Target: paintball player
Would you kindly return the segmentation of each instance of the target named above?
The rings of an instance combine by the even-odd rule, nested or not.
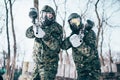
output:
[[[60,44],[62,43],[62,39],[63,35],[62,26],[55,21],[56,17],[55,12],[52,7],[51,7],[47,5],[45,5],[42,9],[40,13],[41,13],[40,17],[40,21],[39,24],[36,24],[30,27],[26,30],[26,36],[29,38],[33,38],[35,39],[34,44],[33,59],[35,63],[36,63],[34,72],[33,76],[33,80],[54,80],[56,76],[57,72],[59,57],[58,55],[60,51]]]
[[[75,62],[77,73],[78,75],[77,80],[99,80],[100,74],[100,64],[99,60],[98,55],[96,44],[96,37],[95,33],[92,29],[93,25],[94,27],[94,22],[90,21],[92,20],[87,20],[87,24],[85,24],[85,27],[82,23],[82,20],[80,16],[76,13],[72,13],[68,18],[68,22],[70,26],[70,28],[72,31],[71,35],[64,40],[63,40],[61,48],[65,50],[70,49],[68,48],[72,48],[72,53],[74,62]]]

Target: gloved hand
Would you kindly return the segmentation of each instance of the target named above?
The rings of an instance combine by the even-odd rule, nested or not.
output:
[[[81,45],[82,42],[79,36],[80,35],[74,34],[69,38],[69,39],[73,47],[77,47]]]
[[[45,33],[41,28],[39,24],[35,24],[37,25],[33,25],[33,29],[35,37],[39,38],[43,38],[45,34]]]

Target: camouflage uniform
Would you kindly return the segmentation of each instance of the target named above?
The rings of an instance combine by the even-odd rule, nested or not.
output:
[[[95,40],[96,42],[95,38],[96,40],[95,33],[92,31],[94,30],[90,30],[88,34],[86,34],[84,38],[84,42],[78,47],[75,48],[74,46],[73,48],[69,40],[69,37],[64,40],[62,46],[62,48],[67,50],[68,49],[72,47],[72,53],[73,57],[76,67],[76,68],[78,75],[78,79],[76,80],[94,80],[92,79],[97,80],[99,80],[100,70],[100,64],[99,62],[97,50],[95,46]]]
[[[62,32],[63,34],[61,25],[54,21],[55,22],[51,22],[53,23],[49,25],[41,25],[42,30],[45,32],[45,36],[42,38],[38,38],[34,36],[33,26],[29,27],[26,32],[26,36],[29,38],[35,38],[33,56],[35,63],[36,63],[34,77],[33,75],[34,79],[32,80],[50,80],[54,80],[56,76],[58,65],[59,57],[58,55],[60,51],[60,45],[62,41],[62,35],[63,37]],[[47,6],[48,7],[46,8],[51,10],[51,7]],[[40,77],[40,79],[39,79],[38,74]]]
[[[96,46],[96,36],[94,31],[92,30],[85,30],[84,33],[85,36],[83,37],[83,41],[81,45],[77,47],[73,47],[69,39],[73,33],[62,42],[62,49],[68,50],[66,49],[72,48],[72,51],[73,59],[75,63],[78,76],[77,80],[99,80],[100,74],[100,64],[98,56],[98,52]]]

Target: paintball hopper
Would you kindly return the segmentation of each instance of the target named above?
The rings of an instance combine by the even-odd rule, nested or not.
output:
[[[35,8],[30,8],[29,17],[35,20],[37,18],[38,14],[37,9]]]
[[[94,22],[88,19],[87,22],[89,25],[90,26],[94,27],[92,26],[94,26]]]
[[[87,30],[91,30],[93,28],[94,24],[94,22],[88,19],[87,22],[87,24],[85,24],[85,29]]]

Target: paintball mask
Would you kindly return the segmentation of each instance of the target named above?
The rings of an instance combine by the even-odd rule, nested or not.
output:
[[[43,25],[49,25],[53,22],[55,21],[55,12],[54,11],[50,6],[46,5],[47,6],[43,7],[42,11],[39,13],[41,13],[41,17],[40,18]]]
[[[77,13],[73,13],[68,17],[68,21],[71,29],[73,33],[78,34],[80,30],[81,28],[82,30],[82,24],[80,23],[82,23],[80,15],[77,14]]]

